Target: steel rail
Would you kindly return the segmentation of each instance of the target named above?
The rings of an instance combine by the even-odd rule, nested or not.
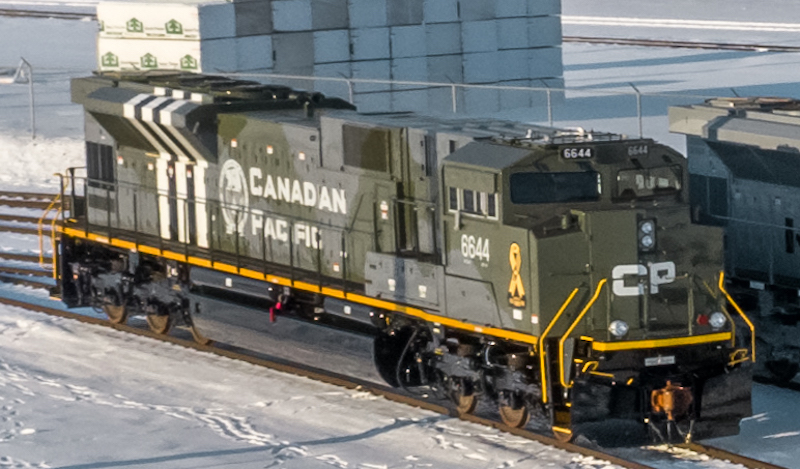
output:
[[[0,16],[13,17],[42,18],[67,19],[72,20],[96,20],[96,14],[85,12],[53,11],[9,8],[0,8]]]
[[[0,266],[0,275],[5,274],[22,275],[26,275],[32,277],[42,277],[51,278],[52,272],[48,270],[27,268],[11,266]]]
[[[800,47],[796,46],[768,45],[762,44],[726,43],[705,42],[693,41],[678,41],[670,40],[615,38],[603,37],[570,36],[563,36],[562,43],[582,43],[635,46],[673,48],[680,48],[745,51],[768,52],[800,52]]]

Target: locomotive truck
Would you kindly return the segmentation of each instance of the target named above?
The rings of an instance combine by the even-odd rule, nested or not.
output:
[[[345,101],[281,87],[221,77],[173,72],[105,73],[72,80],[72,99],[86,108],[86,177],[73,167],[63,175],[63,197],[71,199],[57,241],[58,294],[67,305],[100,307],[112,322],[125,322],[130,315],[144,315],[153,331],[166,334],[175,323],[188,327],[200,342],[215,340],[258,349],[274,321],[328,319],[340,329],[359,328],[374,336],[373,360],[380,376],[392,386],[443,390],[460,412],[473,412],[479,400],[495,403],[503,423],[525,427],[532,413],[545,418],[557,437],[567,440],[580,433],[605,444],[697,439],[737,433],[740,419],[750,415],[750,377],[754,348],[752,325],[724,289],[722,228],[691,223],[686,161],[679,153],[651,140],[576,129],[556,129],[504,121],[397,114],[359,114]]]

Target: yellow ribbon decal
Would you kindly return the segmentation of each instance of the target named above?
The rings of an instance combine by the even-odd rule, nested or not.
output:
[[[509,295],[509,303],[513,306],[521,308],[525,306],[525,293],[524,286],[520,272],[522,265],[522,258],[520,248],[516,242],[511,244],[509,254],[509,260],[512,271],[512,277],[510,282],[508,291]]]

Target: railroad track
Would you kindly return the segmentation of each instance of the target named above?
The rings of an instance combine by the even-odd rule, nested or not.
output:
[[[13,17],[42,18],[68,19],[71,20],[96,20],[96,14],[85,12],[52,11],[24,9],[0,8],[0,16]]]
[[[0,191],[0,206],[41,210],[43,211],[49,208],[53,203],[53,207],[57,208],[61,206],[61,201],[52,202],[57,194],[48,193],[26,192],[20,192]],[[13,215],[14,217],[19,218],[24,217],[21,215]],[[4,217],[10,217],[11,215],[4,215]],[[38,223],[38,218],[34,221]],[[26,218],[32,219],[31,216]]]
[[[800,47],[775,45],[734,43],[723,43],[692,41],[679,41],[644,39],[612,38],[602,37],[565,36],[562,39],[563,43],[579,43],[602,44],[651,47],[674,48],[680,48],[724,50],[768,52],[800,52]]]
[[[461,414],[449,406],[436,401],[423,399],[399,392],[392,388],[330,371],[278,359],[265,358],[247,354],[239,349],[230,349],[223,346],[205,345],[173,335],[158,335],[145,328],[122,324],[113,324],[104,320],[72,312],[56,309],[12,299],[0,297],[0,303],[46,314],[109,328],[139,336],[146,337],[240,361],[350,389],[358,389],[389,400],[492,428],[527,439],[584,456],[606,461],[628,469],[655,469],[644,463],[630,460],[614,454],[613,450],[598,449],[563,442],[543,434],[528,430],[509,427],[497,421],[481,416],[469,414]],[[679,446],[687,450],[717,459],[726,460],[750,469],[786,469],[782,467],[729,452],[718,448],[693,443]],[[6,275],[0,274],[0,282],[10,281],[19,282],[19,279],[8,279]]]

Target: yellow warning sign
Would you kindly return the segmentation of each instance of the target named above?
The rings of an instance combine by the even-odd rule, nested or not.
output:
[[[512,272],[512,276],[509,286],[508,293],[509,303],[513,306],[521,308],[525,306],[525,295],[524,284],[520,272],[522,265],[522,258],[520,248],[517,243],[512,243],[510,247],[509,256],[509,260]]]

